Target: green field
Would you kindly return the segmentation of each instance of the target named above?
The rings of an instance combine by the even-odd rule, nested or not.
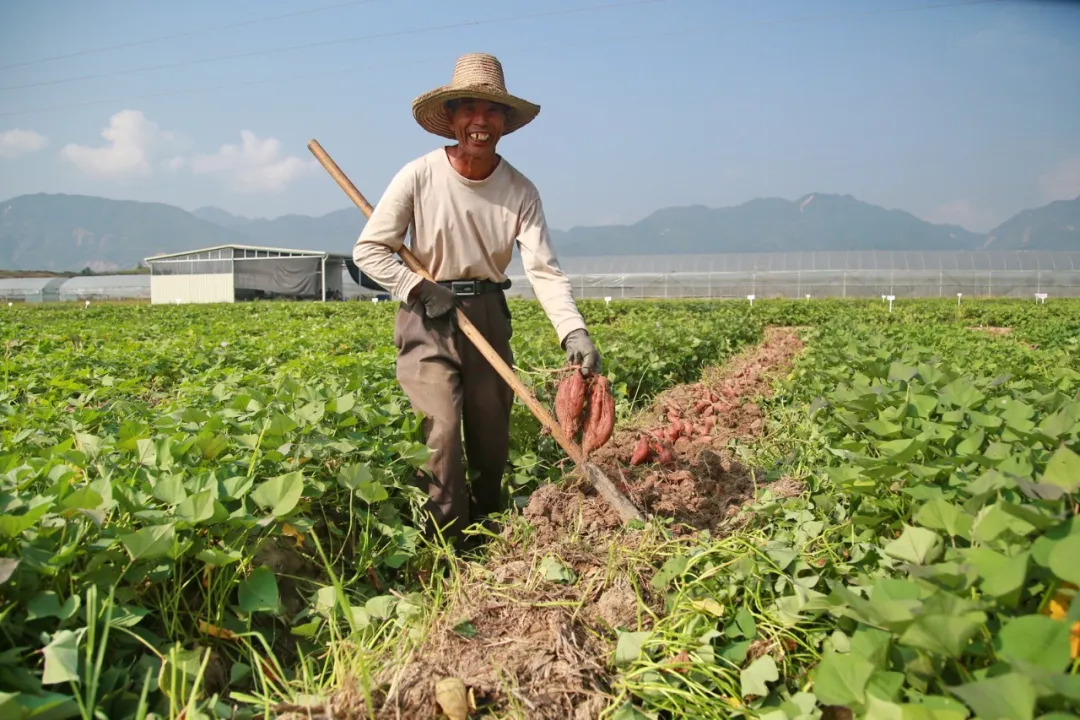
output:
[[[1080,482],[1080,301],[899,301],[892,312],[878,301],[582,302],[615,392],[620,433],[644,427],[654,400],[756,351],[771,326],[795,328],[804,348],[768,380],[769,393],[749,398],[762,413],[753,433],[726,438],[721,454],[746,472],[747,495],[724,522],[688,530],[659,510],[644,527],[604,528],[544,517],[554,535],[533,523],[541,494],[566,479],[563,452],[520,402],[515,407],[507,489],[517,502],[504,533],[468,557],[420,539],[417,493],[407,479],[428,453],[394,376],[393,305],[265,303],[220,306],[50,305],[2,308],[0,325],[0,716],[18,718],[377,717],[432,716],[435,681],[453,675],[472,691],[473,717],[554,717],[657,718],[757,717],[780,720],[845,716],[883,718],[1065,718],[1080,710],[1080,604],[1069,604],[1080,578],[1080,527],[1074,520]],[[511,302],[517,372],[546,404],[563,358],[549,323],[534,303]],[[614,454],[604,468],[621,471],[631,489],[692,481],[696,466],[630,468]],[[622,592],[626,612],[604,614],[605,600]]]

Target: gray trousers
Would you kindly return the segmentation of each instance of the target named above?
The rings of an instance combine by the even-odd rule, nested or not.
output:
[[[426,444],[434,451],[416,479],[429,497],[426,508],[446,536],[454,537],[476,517],[503,510],[502,480],[509,453],[509,424],[513,398],[513,391],[458,327],[453,312],[438,319],[427,318],[421,303],[401,305],[395,318],[394,343],[398,351],[396,375],[413,408],[424,415],[422,426]],[[508,365],[513,367],[511,316],[503,293],[497,292],[458,298],[458,306]],[[473,474],[471,486],[466,481],[465,464]]]

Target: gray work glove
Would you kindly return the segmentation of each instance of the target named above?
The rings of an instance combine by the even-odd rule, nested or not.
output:
[[[424,278],[415,288],[412,297],[424,305],[426,314],[430,318],[438,318],[448,313],[454,308],[455,296],[453,292],[447,288]]]
[[[582,365],[582,374],[587,376],[590,372],[600,374],[601,360],[599,352],[591,340],[586,330],[582,329],[576,329],[567,335],[563,343],[564,348],[567,354],[567,360],[570,365]]]

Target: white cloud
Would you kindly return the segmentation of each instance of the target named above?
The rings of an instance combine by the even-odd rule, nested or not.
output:
[[[163,131],[158,124],[146,118],[142,112],[137,110],[124,110],[112,115],[108,126],[100,134],[108,141],[106,145],[97,147],[69,144],[62,149],[61,156],[86,174],[95,177],[116,179],[149,176],[153,174],[156,158],[179,143],[178,135],[171,131]]]
[[[47,137],[37,132],[17,128],[7,131],[0,131],[0,156],[7,158],[13,158],[21,155],[28,154],[38,151],[47,146],[49,141]]]
[[[1048,202],[1058,200],[1070,200],[1080,196],[1080,156],[1075,156],[1061,161],[1055,168],[1039,177],[1039,183],[1040,189],[1044,197]]]
[[[213,155],[196,155],[186,163],[195,174],[219,174],[225,177],[230,189],[239,193],[277,192],[283,190],[289,182],[311,171],[315,165],[314,160],[304,160],[298,156],[283,156],[280,140],[272,137],[261,139],[249,130],[241,130],[242,145],[225,144]]]

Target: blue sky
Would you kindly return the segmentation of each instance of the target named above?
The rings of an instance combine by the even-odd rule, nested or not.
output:
[[[503,62],[510,89],[543,106],[537,121],[499,145],[505,157],[537,182],[553,227],[632,222],[666,206],[692,204],[727,206],[766,195],[794,199],[811,192],[839,193],[982,232],[1022,209],[1080,193],[1080,3],[1007,1],[898,12],[891,9],[950,3],[946,0],[547,0],[540,2],[395,0],[247,0],[150,3],[133,0],[6,0],[0,8],[0,199],[36,192],[76,193],[171,203],[190,210],[208,204],[249,216],[322,214],[351,204],[305,148],[316,137],[372,203],[401,165],[442,142],[418,128],[409,113],[412,97],[449,80],[454,58],[468,51],[494,52]]]

